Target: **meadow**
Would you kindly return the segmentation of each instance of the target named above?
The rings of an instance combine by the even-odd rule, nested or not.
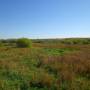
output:
[[[1,40],[0,49],[0,90],[90,90],[90,39],[86,38],[88,39],[65,39],[57,40],[59,39],[52,40],[54,39],[40,40],[32,40],[32,47],[30,48],[21,48],[16,46],[16,40],[11,40],[13,39],[7,40]]]

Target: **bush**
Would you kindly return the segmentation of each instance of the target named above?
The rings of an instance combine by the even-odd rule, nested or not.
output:
[[[17,47],[22,47],[20,48],[24,47],[22,48],[27,47],[31,47],[31,40],[26,38],[21,38],[17,40]]]
[[[0,47],[3,47],[4,45],[1,41],[0,43]]]

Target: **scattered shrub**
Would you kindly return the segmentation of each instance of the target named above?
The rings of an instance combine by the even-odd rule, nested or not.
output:
[[[31,47],[31,40],[26,38],[21,38],[19,39],[18,39],[16,43],[17,43],[17,47],[21,47],[22,48],[27,47]]]
[[[0,43],[0,47],[4,46],[4,45],[1,41]]]

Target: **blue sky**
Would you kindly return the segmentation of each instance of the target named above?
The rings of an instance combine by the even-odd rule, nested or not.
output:
[[[0,38],[17,38],[21,37],[36,38],[55,38],[72,37],[90,37],[90,0],[0,0]]]

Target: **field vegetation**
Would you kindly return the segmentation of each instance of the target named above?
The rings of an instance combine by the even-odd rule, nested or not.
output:
[[[20,41],[19,47],[17,46],[18,42],[18,40],[16,39],[0,40],[0,90],[90,90],[90,39],[88,38],[82,38],[84,39],[79,38],[71,39],[73,38],[69,39],[44,39],[30,40],[30,42],[29,43],[29,39],[24,39]],[[32,40],[32,44],[31,42]]]

